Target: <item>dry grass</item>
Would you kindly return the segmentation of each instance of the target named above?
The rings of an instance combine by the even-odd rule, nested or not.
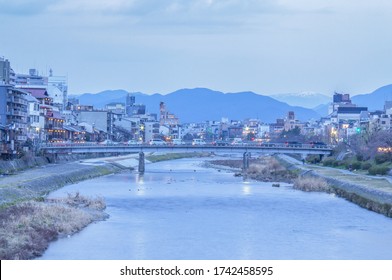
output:
[[[68,195],[68,197],[63,199],[52,199],[46,202],[41,202],[33,201],[25,202],[0,210],[0,259],[31,259],[41,255],[45,250],[50,242],[62,236],[66,236],[74,233],[80,230],[92,222],[96,220],[105,218],[104,213],[96,210],[103,210],[105,205],[102,199],[90,199],[82,196],[78,193],[74,195]]]
[[[298,177],[298,178],[294,180],[293,188],[309,192],[331,192],[332,190],[331,188],[325,180],[321,178],[311,177]]]
[[[250,164],[249,168],[246,172],[246,175],[253,179],[264,181],[272,181],[289,182],[296,176],[288,170],[277,160],[273,157],[264,157],[259,159],[255,162]]]

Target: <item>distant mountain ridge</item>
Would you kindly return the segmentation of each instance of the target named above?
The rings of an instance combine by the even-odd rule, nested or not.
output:
[[[222,116],[234,120],[242,120],[248,118],[257,118],[264,122],[268,123],[275,122],[277,118],[283,118],[287,115],[288,111],[294,111],[297,119],[305,121],[313,118],[317,119],[321,116],[313,110],[297,106],[291,106],[286,103],[278,101],[271,97],[258,94],[251,92],[225,93],[205,88],[196,88],[192,89],[181,89],[165,95],[159,94],[148,95],[141,93],[131,93],[135,95],[137,104],[145,104],[148,112],[153,113],[159,113],[159,102],[165,102],[167,109],[172,113],[179,117],[182,123],[193,122],[202,122],[208,120],[221,120]],[[120,102],[125,103],[125,98],[128,92],[123,90],[110,90],[94,94],[88,93],[77,96],[81,104],[92,105],[96,108],[103,108],[106,104],[114,102]]]
[[[278,118],[282,118],[286,116],[288,111],[294,111],[298,119],[303,121],[327,115],[328,103],[332,102],[332,97],[317,93],[279,94],[267,96],[248,91],[249,92],[225,93],[205,88],[196,88],[192,89],[181,89],[168,94],[164,95],[158,93],[150,95],[138,92],[131,94],[135,95],[137,104],[145,104],[149,113],[159,113],[159,104],[161,101],[166,103],[168,110],[178,116],[182,123],[189,122],[199,122],[209,120],[219,120],[223,117],[235,120],[241,120],[247,118],[256,118],[269,123],[273,122]],[[364,106],[368,107],[370,111],[382,110],[386,100],[392,101],[392,84],[378,88],[371,93],[351,96],[352,102],[360,106]],[[106,104],[113,102],[120,102],[125,103],[125,98],[128,92],[124,90],[107,90],[96,94],[88,93],[77,95],[81,104],[92,105],[96,108],[104,108]],[[295,98],[293,104],[302,104],[302,106],[292,106],[283,101],[275,100],[280,96],[280,100],[290,100],[290,98]],[[303,107],[309,99],[318,104],[311,109]]]
[[[372,92],[373,93],[356,95],[351,98],[352,102],[353,103],[358,105],[359,106],[367,106],[370,111],[381,110],[384,108],[385,101],[392,101],[392,84],[391,84],[379,88]]]
[[[289,104],[290,105],[295,106],[299,106],[307,108],[314,108],[322,104],[324,104],[332,101],[332,97],[327,96],[323,94],[312,92],[302,92],[298,93],[278,94],[271,95],[271,97],[275,99]]]

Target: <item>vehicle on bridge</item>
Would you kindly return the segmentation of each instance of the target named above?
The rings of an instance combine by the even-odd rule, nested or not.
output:
[[[101,145],[117,145],[120,143],[110,140],[111,139],[106,139],[108,140],[105,140],[101,142],[98,143]]]
[[[127,141],[123,144],[130,145],[142,145],[142,142],[140,141],[134,140],[131,140]]]
[[[226,140],[217,140],[213,142],[213,145],[218,146],[229,146],[230,144],[230,142]]]
[[[184,141],[181,139],[173,139],[172,141],[172,145],[185,145],[186,144],[185,141]]]
[[[245,145],[245,144],[241,138],[234,138],[232,142],[231,141],[231,145],[238,145],[240,146]]]
[[[163,146],[168,144],[164,141],[160,139],[152,139],[151,141],[150,139],[149,145],[152,145]]]
[[[327,146],[327,144],[323,142],[319,142],[316,141],[308,143],[310,144],[312,148],[326,148]]]
[[[286,141],[285,143],[286,147],[302,147],[302,143],[295,141]]]
[[[192,144],[192,145],[196,146],[194,145],[206,145],[207,143],[202,139],[193,139]]]

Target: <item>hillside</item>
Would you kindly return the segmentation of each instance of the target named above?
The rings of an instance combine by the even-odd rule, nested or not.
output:
[[[374,91],[371,93],[367,94],[363,94],[354,96],[351,98],[353,103],[358,105],[359,106],[367,106],[370,111],[381,110],[384,108],[385,101],[392,101],[392,84],[391,84],[379,88]]]

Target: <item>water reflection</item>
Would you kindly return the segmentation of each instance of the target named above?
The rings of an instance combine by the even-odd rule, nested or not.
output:
[[[251,195],[252,193],[252,189],[250,184],[249,186],[249,182],[243,182],[242,191],[243,194],[246,195]]]
[[[135,176],[136,182],[135,192],[137,196],[144,196],[145,194],[146,187],[145,186],[144,175],[139,173],[138,172]]]

